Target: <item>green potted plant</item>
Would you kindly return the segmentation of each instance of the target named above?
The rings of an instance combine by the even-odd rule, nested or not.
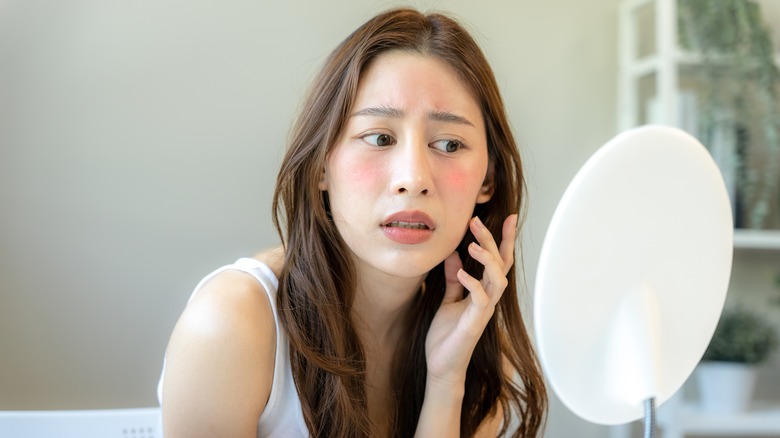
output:
[[[758,229],[769,228],[780,228],[780,215],[777,211],[780,175],[780,71],[772,41],[772,35],[763,18],[759,4],[752,0],[678,0],[679,45],[686,51],[700,55],[700,64],[694,70],[698,72],[698,135],[702,143],[718,150],[724,174],[733,174],[735,202],[735,222],[738,227]]]
[[[756,367],[767,360],[778,347],[778,336],[776,327],[763,315],[743,307],[735,307],[724,311],[716,328],[710,343],[697,370],[697,374],[702,409],[711,412],[726,413],[744,411],[749,406],[755,381]]]

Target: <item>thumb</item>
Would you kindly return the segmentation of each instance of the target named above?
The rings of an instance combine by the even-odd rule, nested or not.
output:
[[[457,276],[458,271],[461,270],[463,265],[457,252],[453,252],[444,260],[444,269],[446,285],[442,304],[446,304],[456,302],[462,300],[464,288]]]

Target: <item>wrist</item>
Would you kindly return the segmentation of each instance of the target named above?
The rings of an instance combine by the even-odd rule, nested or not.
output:
[[[442,380],[429,375],[426,381],[424,400],[415,435],[417,437],[428,437],[432,436],[447,437],[458,437],[460,431],[461,413],[465,389],[465,380],[455,381]]]
[[[465,393],[465,375],[463,378],[445,379],[438,378],[434,376],[428,375],[426,380],[425,393],[425,398],[433,397],[442,400],[450,400],[455,401],[459,404],[461,403]]]

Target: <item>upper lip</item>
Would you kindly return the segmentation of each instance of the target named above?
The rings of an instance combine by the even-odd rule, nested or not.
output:
[[[394,213],[388,216],[382,221],[381,225],[385,226],[393,222],[422,223],[429,229],[433,230],[435,226],[433,219],[425,213],[417,210],[410,210],[408,211],[402,211]]]

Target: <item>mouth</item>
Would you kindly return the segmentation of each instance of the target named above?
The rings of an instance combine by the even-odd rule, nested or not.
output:
[[[402,211],[392,214],[384,219],[380,225],[387,228],[397,228],[417,230],[434,230],[435,228],[432,218],[425,213],[418,211]]]
[[[435,228],[435,224],[430,216],[420,211],[411,210],[409,211],[403,211],[392,214],[384,219],[380,225],[385,236],[398,244],[409,245],[421,244],[429,240],[433,234]]]

